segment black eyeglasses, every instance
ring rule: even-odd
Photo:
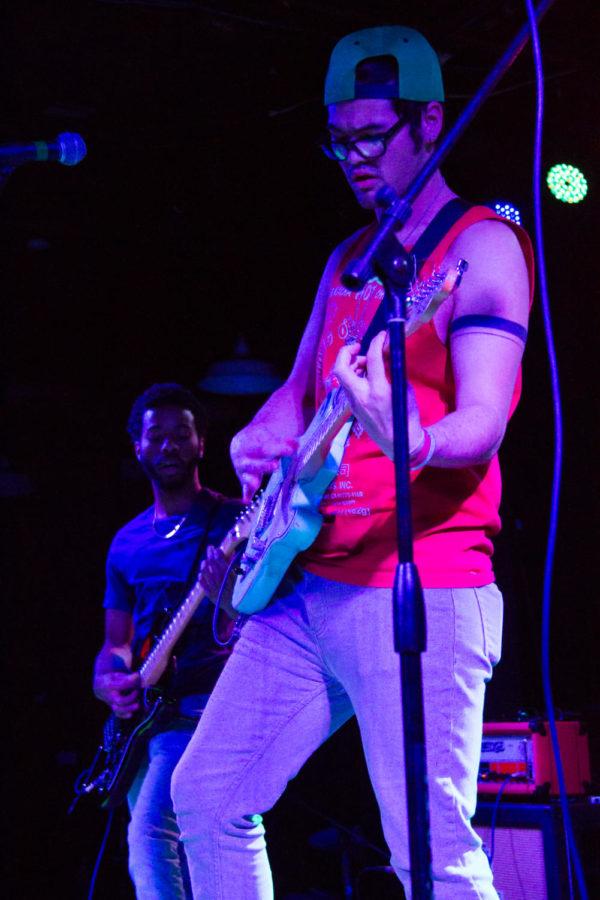
[[[407,119],[400,119],[391,128],[381,134],[364,136],[356,139],[336,140],[330,136],[319,145],[327,157],[338,162],[347,160],[351,150],[355,150],[363,159],[375,159],[383,156],[386,151],[388,142],[407,124]]]

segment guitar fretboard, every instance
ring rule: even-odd
[[[205,594],[200,584],[196,582],[170,621],[167,627],[162,633],[139,670],[142,687],[149,687],[157,683],[165,669],[174,646],[186,627]]]
[[[183,633],[194,613],[206,595],[205,591],[198,580],[197,580],[175,612],[168,625],[160,635],[146,659],[139,669],[142,687],[146,688],[156,684],[167,667],[173,648]],[[235,524],[225,536],[219,547],[226,559],[231,557],[241,541],[248,537],[253,518],[257,510],[259,497],[252,504],[240,513]]]
[[[350,403],[343,388],[338,386],[328,393],[305,433],[302,442],[292,463],[286,474],[285,485],[291,485],[301,472],[332,438],[343,422],[351,413]],[[426,280],[415,282],[407,299],[407,312],[406,332],[407,336],[412,333],[435,312],[439,305],[448,295],[459,281],[466,265],[462,259],[450,283],[446,283],[449,273],[436,270]]]
[[[308,428],[298,454],[295,466],[296,472],[305,467],[331,436],[332,430],[343,422],[350,413],[350,405],[346,394],[343,388],[339,386],[331,390],[323,401],[318,412]]]

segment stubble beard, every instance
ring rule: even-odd
[[[198,459],[194,459],[186,463],[180,472],[174,475],[168,475],[159,468],[145,462],[141,460],[141,466],[146,476],[161,492],[168,493],[175,493],[194,485],[196,472],[198,464]]]

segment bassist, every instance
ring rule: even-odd
[[[97,697],[107,703],[119,720],[138,720],[144,705],[136,663],[147,653],[153,630],[164,616],[175,609],[200,569],[202,585],[209,597],[216,598],[225,569],[225,561],[216,547],[232,524],[241,506],[237,501],[227,499],[201,485],[197,467],[204,453],[205,413],[193,394],[176,384],[156,384],[134,401],[127,427],[136,456],[151,485],[155,503],[119,530],[114,539],[107,558],[105,599],[105,640],[95,662],[94,691]],[[138,897],[168,900],[190,897],[186,865],[170,798],[170,776],[192,733],[209,694],[227,658],[227,652],[215,644],[212,637],[213,605],[206,599],[201,602],[177,646],[174,663],[161,681],[170,701],[147,742],[141,762],[127,796],[131,817],[128,833],[129,869]],[[228,630],[230,621],[226,616],[220,630]]]

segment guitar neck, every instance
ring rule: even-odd
[[[183,633],[199,605],[206,595],[205,591],[197,581],[178,608],[168,625],[163,631],[139,670],[142,689],[155,685],[163,674],[167,667],[175,645]]]
[[[170,621],[159,637],[139,670],[142,689],[155,685],[163,674],[167,667],[175,645],[182,635],[200,604],[207,596],[206,592],[197,579],[193,586],[177,609]],[[219,547],[226,559],[230,559],[241,542],[247,537],[253,515],[256,509],[254,504],[242,513],[234,526],[226,535]]]
[[[328,448],[329,444],[351,413],[350,403],[343,388],[337,387],[328,393],[307,429],[297,452],[295,469],[297,473],[305,469],[315,460],[320,463],[323,450]]]
[[[293,474],[295,478],[299,473],[321,458],[323,448],[327,448],[343,424],[351,414],[350,403],[343,388],[339,386],[328,393],[303,436],[295,461]],[[406,326],[406,337],[410,336],[422,325],[431,319],[441,304],[460,284],[462,277],[469,265],[461,258],[453,271],[434,271],[429,278],[414,285],[408,300],[409,311]]]

